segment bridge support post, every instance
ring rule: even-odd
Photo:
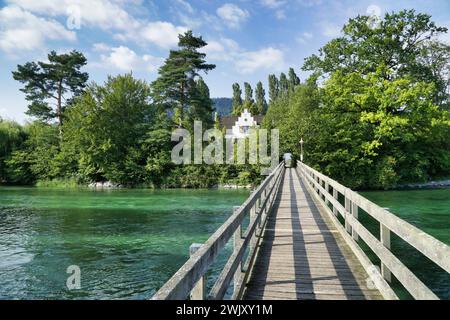
[[[380,224],[380,239],[382,243],[386,248],[390,250],[391,248],[391,239],[390,230],[385,226],[381,223]],[[383,277],[386,281],[391,282],[392,278],[390,270],[389,270],[383,262],[381,262],[381,272]]]
[[[233,253],[235,254],[239,250],[239,246],[242,240],[242,225],[239,225],[234,233],[233,238]],[[239,265],[234,275],[234,292],[236,293],[238,288],[241,284],[243,265],[242,261],[240,261]],[[233,208],[234,212],[239,209],[239,205]]]
[[[190,294],[190,299],[193,300],[204,300],[206,295],[206,276],[203,276],[197,283],[192,290]],[[200,248],[203,244],[195,243],[189,247],[190,256],[194,255]]]

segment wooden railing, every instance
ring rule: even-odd
[[[285,168],[283,161],[274,170],[240,207],[236,207],[230,218],[203,244],[193,244],[190,249],[191,257],[151,299],[156,300],[176,300],[185,299],[189,297],[193,300],[212,299],[223,299],[228,289],[233,281],[233,299],[239,299],[242,294],[249,273],[257,254],[258,244],[268,216],[273,206]],[[233,251],[212,288],[210,292],[206,293],[206,284],[205,275],[213,262],[232,237],[233,239]],[[249,224],[243,233],[243,221],[248,214]]]
[[[347,242],[371,277],[375,285],[386,299],[399,299],[389,285],[392,273],[408,292],[416,299],[439,299],[436,295],[410,270],[400,261],[390,249],[391,232],[395,234],[448,273],[450,273],[450,247],[384,209],[378,206],[355,192],[302,163],[298,162],[297,169],[299,174],[307,184],[311,192],[322,205],[341,232]],[[377,238],[363,226],[358,219],[358,209],[363,210],[380,224],[380,234]],[[381,262],[380,270],[374,266],[357,243],[360,237],[377,256]],[[344,206],[339,201],[339,193],[344,197]],[[341,215],[345,222],[343,225],[336,216]]]

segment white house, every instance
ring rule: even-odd
[[[263,116],[254,116],[245,108],[240,116],[226,116],[221,118],[221,126],[226,128],[226,138],[234,138],[239,139],[247,137],[249,134],[249,128],[257,128],[261,123],[263,119]]]

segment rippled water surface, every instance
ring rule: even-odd
[[[228,217],[234,205],[240,205],[248,195],[248,191],[216,190],[169,190],[163,191],[141,190],[116,190],[112,191],[68,190],[23,188],[0,188],[0,299],[149,299],[155,292],[188,258],[188,248],[191,243],[205,241]],[[81,269],[81,290],[69,291],[66,287],[66,268],[71,265],[78,265]]]
[[[376,192],[370,192],[362,193],[364,196],[383,207],[387,207],[391,212],[448,245],[450,245],[450,188],[445,189],[419,190]],[[450,275],[437,266],[416,250],[393,234],[392,239],[392,250],[395,254],[408,268],[414,272],[416,276],[430,288],[442,299],[450,299]],[[409,297],[401,287],[398,282],[394,281],[394,286],[401,298]],[[368,226],[373,225],[372,221],[367,221]]]
[[[188,258],[188,248],[191,243],[205,241],[228,217],[234,205],[240,205],[247,197],[250,192],[227,190],[167,190],[163,191],[141,190],[125,190],[103,191],[24,188],[0,188],[0,299],[146,299],[152,296]],[[450,189],[436,190],[373,192],[363,193],[368,198],[444,242],[450,245]],[[406,244],[393,236],[392,251],[442,298],[450,299],[450,277]],[[78,265],[81,269],[81,290],[69,291],[66,287],[66,268],[71,265]],[[210,278],[210,284],[225,260],[220,257],[217,265],[213,267]],[[361,220],[376,234],[377,224],[361,215]],[[398,284],[393,284],[402,297],[408,297]]]

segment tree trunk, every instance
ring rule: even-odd
[[[61,138],[62,135],[62,126],[63,122],[62,117],[62,79],[61,81],[60,79],[58,88],[57,105],[57,113],[59,128],[59,132]]]
[[[181,80],[180,91],[180,120],[179,127],[183,126],[182,125],[182,123],[184,116],[184,103],[185,98],[184,91],[185,90],[184,86],[184,82],[182,81]]]

